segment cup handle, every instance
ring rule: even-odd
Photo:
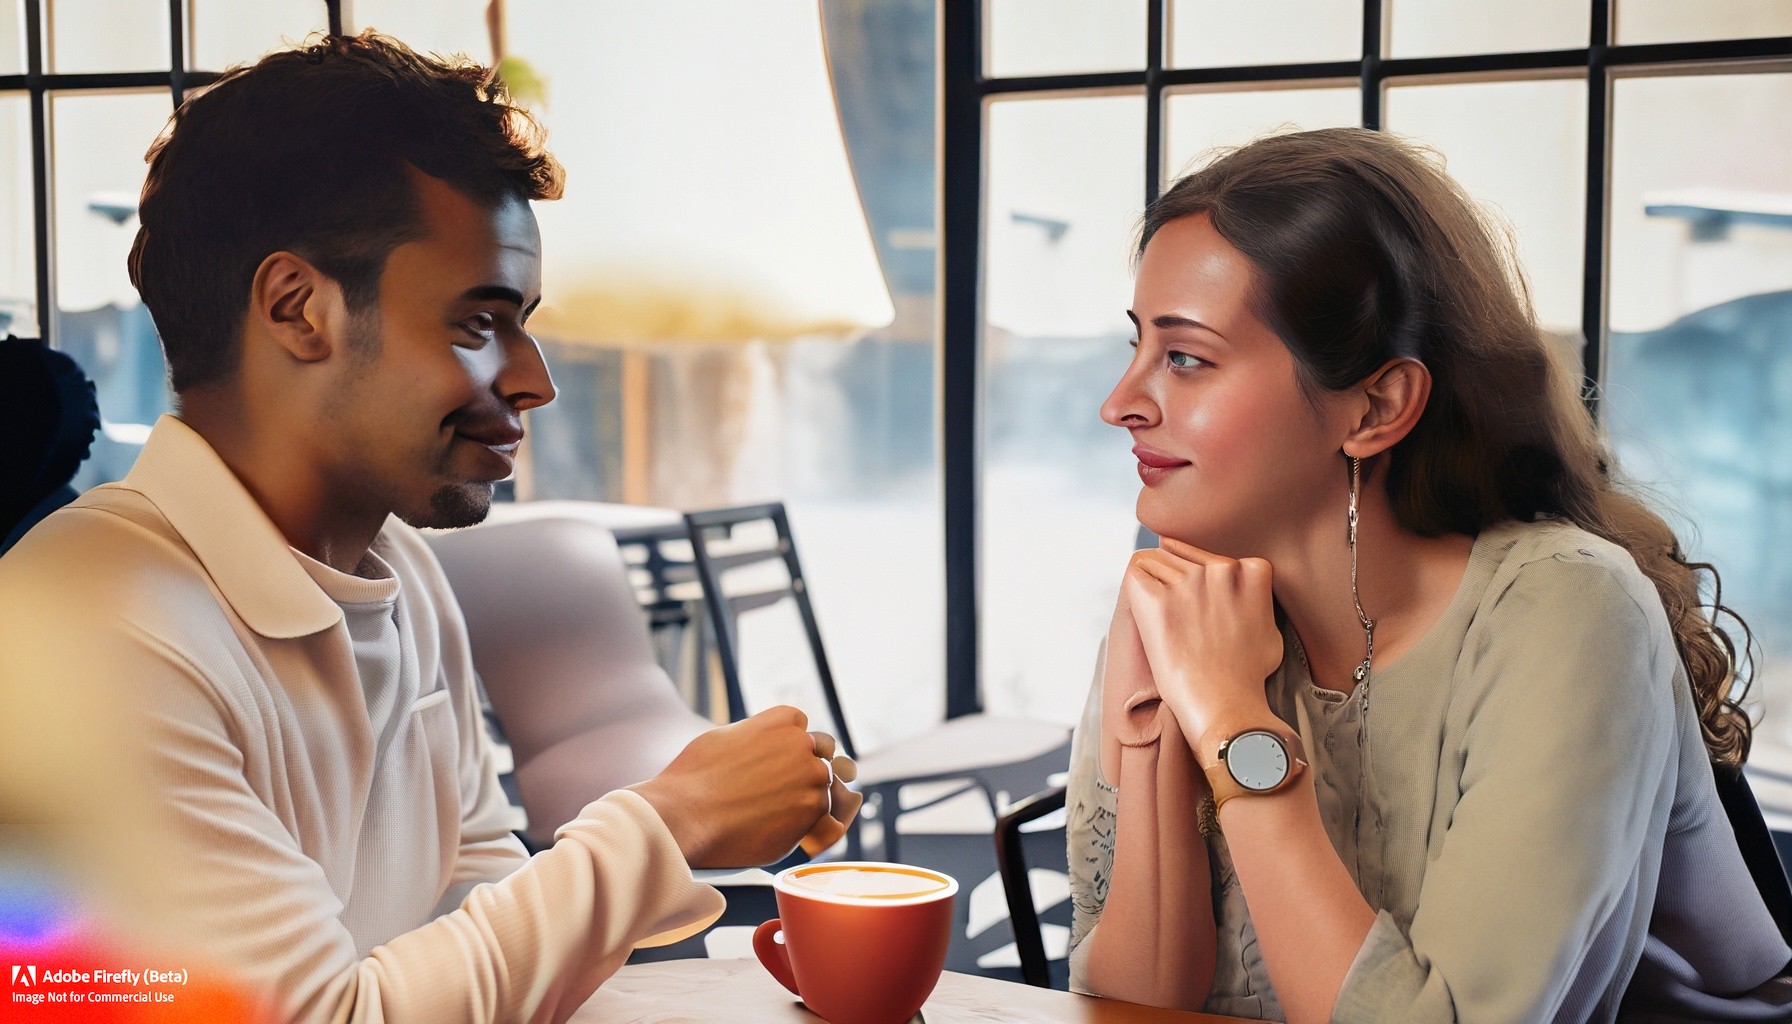
[[[793,994],[800,995],[789,961],[786,946],[776,941],[775,937],[781,929],[781,919],[774,918],[763,923],[756,930],[753,937],[753,948],[762,965]]]

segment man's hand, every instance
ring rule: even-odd
[[[836,742],[830,734],[811,731],[815,755],[829,763],[833,776],[830,792],[830,811],[821,817],[809,834],[803,837],[799,844],[806,854],[813,857],[831,847],[842,838],[862,805],[863,796],[846,788],[846,784],[855,780],[857,772],[856,764],[843,754],[836,756]]]
[[[655,779],[630,787],[650,803],[669,828],[691,867],[745,867],[777,862],[799,844],[825,841],[820,850],[839,838],[858,809],[859,795],[847,792],[827,759],[833,756],[833,738],[806,732],[807,718],[796,708],[778,707],[698,736]],[[851,761],[838,757],[839,764],[851,773]]]

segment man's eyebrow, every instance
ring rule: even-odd
[[[481,285],[468,289],[462,296],[462,301],[485,301],[494,300],[507,302],[520,307],[524,304],[524,295],[516,289],[500,285]]]

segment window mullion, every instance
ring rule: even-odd
[[[39,339],[46,345],[53,344],[54,272],[54,241],[51,228],[52,182],[50,173],[48,99],[44,83],[44,33],[42,0],[24,0],[27,59],[26,75],[29,97],[33,187],[33,207],[36,253],[36,298]]]
[[[1608,276],[1606,262],[1609,227],[1609,201],[1612,88],[1606,60],[1611,37],[1611,0],[1592,0],[1587,71],[1588,88],[1585,203],[1586,207],[1582,321],[1584,393],[1590,411],[1598,415],[1598,391],[1602,380]]]
[[[1363,127],[1376,131],[1382,127],[1383,113],[1382,85],[1384,78],[1382,63],[1385,38],[1384,26],[1384,0],[1363,0],[1363,34],[1360,85]]]

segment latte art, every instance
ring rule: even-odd
[[[950,885],[949,881],[930,872],[892,867],[836,866],[823,865],[808,869],[799,869],[791,874],[788,880],[793,889],[810,891],[829,896],[863,899],[902,899],[929,895],[943,891]]]

